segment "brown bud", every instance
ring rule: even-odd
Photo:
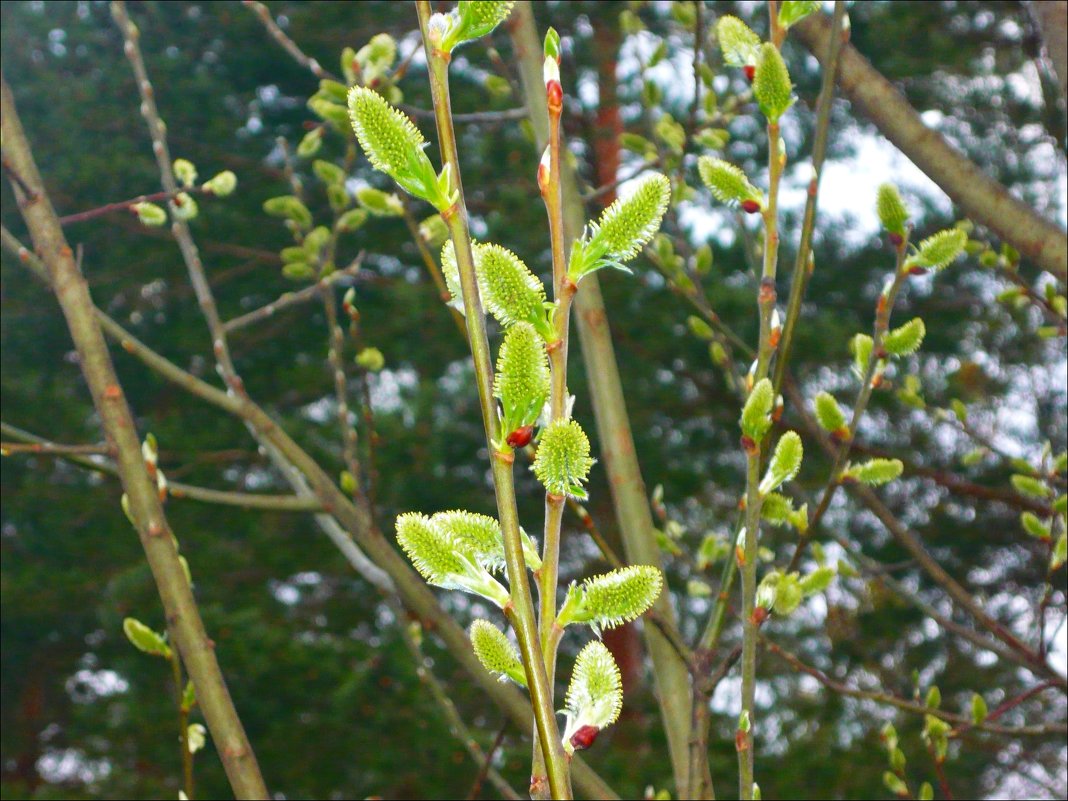
[[[748,199],[741,202],[741,207],[747,214],[755,214],[762,210],[759,201]]]
[[[755,77],[755,65],[748,64],[743,67],[743,71],[748,81],[752,83]]]
[[[588,749],[595,741],[600,730],[597,726],[585,725],[578,729],[570,739],[570,743],[575,751]]]
[[[899,247],[903,244],[904,240],[903,236],[900,234],[895,232],[891,232],[887,235],[889,240],[895,247]]]
[[[506,439],[506,443],[513,448],[522,448],[529,444],[533,436],[534,425],[527,425],[519,428],[509,433]]]
[[[550,114],[560,114],[562,110],[563,98],[562,84],[557,80],[550,80],[546,85],[547,104]]]

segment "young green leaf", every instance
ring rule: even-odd
[[[837,572],[834,567],[826,566],[822,566],[817,568],[802,579],[800,585],[803,593],[805,597],[825,591],[830,585]]]
[[[756,384],[750,393],[743,408],[740,420],[740,427],[744,435],[755,443],[759,443],[771,427],[771,413],[774,407],[774,392],[770,379],[764,378]]]
[[[163,637],[152,629],[135,618],[127,617],[123,623],[123,630],[128,640],[139,650],[145,653],[162,657],[168,660],[171,656],[171,649]]]
[[[533,469],[538,479],[546,488],[547,492],[559,496],[569,496],[582,500],[588,496],[582,486],[595,460],[591,458],[589,440],[579,424],[572,419],[554,421],[543,430],[533,465]]]
[[[563,747],[568,754],[572,754],[576,749],[588,747],[597,733],[617,720],[622,707],[622,682],[620,672],[611,653],[602,642],[594,640],[584,647],[576,659],[565,701],[566,724],[562,738]]]
[[[764,199],[762,192],[751,184],[744,172],[738,167],[723,160],[703,155],[698,161],[699,176],[719,202],[743,204],[747,202],[754,203],[758,210],[763,207]]]
[[[845,415],[835,398],[826,391],[822,391],[815,396],[814,403],[815,413],[820,426],[825,430],[832,433],[842,431],[847,428]]]
[[[500,400],[503,412],[502,419],[502,429],[505,435],[535,423],[550,393],[550,376],[548,359],[543,338],[530,323],[520,321],[507,330],[499,352],[494,383],[494,395]]]
[[[1020,519],[1022,526],[1029,535],[1043,541],[1051,541],[1052,537],[1051,527],[1049,523],[1044,523],[1039,517],[1030,511],[1026,511],[1021,514]]]
[[[1011,483],[1016,490],[1021,493],[1028,496],[1043,499],[1050,497],[1052,495],[1052,491],[1045,483],[1038,479],[1027,475],[1017,473],[1012,475],[1010,479]]]
[[[971,713],[973,723],[978,726],[984,722],[988,714],[988,708],[983,696],[977,693],[973,693],[971,704]]]
[[[759,486],[759,490],[762,495],[766,495],[780,486],[784,483],[793,479],[799,471],[803,456],[803,445],[800,437],[795,431],[788,431],[779,439],[764,477]]]
[[[441,40],[440,49],[448,54],[459,45],[486,35],[491,32],[508,17],[514,5],[514,0],[460,0],[454,14],[447,18],[447,29]]]
[[[814,12],[819,10],[822,4],[817,0],[785,0],[781,4],[778,17],[779,25],[787,29]]]
[[[581,586],[572,585],[557,618],[557,624],[563,627],[573,623],[589,623],[597,629],[612,629],[637,618],[650,608],[662,590],[663,578],[659,569],[645,564],[621,568],[608,573],[586,579]]]
[[[867,373],[873,347],[873,338],[865,334],[857,333],[850,341],[850,349],[854,359],[853,371],[859,380],[863,381]]]
[[[362,187],[356,191],[356,199],[361,208],[376,217],[397,217],[403,215],[403,204],[397,195],[381,191],[372,187]]]
[[[131,210],[137,215],[139,222],[147,227],[159,227],[165,225],[167,221],[167,215],[165,210],[161,207],[155,204],[147,202],[141,202],[132,205]]]
[[[716,37],[723,53],[724,61],[728,66],[737,67],[752,66],[756,64],[759,56],[760,46],[760,38],[746,24],[737,17],[730,15],[724,15],[719,18],[716,25]]]
[[[782,115],[793,103],[792,85],[787,67],[778,48],[773,43],[764,43],[760,50],[753,82],[753,93],[762,112],[770,123],[776,123]]]
[[[270,216],[279,217],[291,220],[301,228],[306,229],[310,228],[312,224],[312,217],[311,213],[300,199],[295,196],[290,195],[271,198],[264,202],[263,209]]]
[[[899,477],[903,471],[903,463],[897,459],[890,459],[876,458],[858,465],[849,465],[842,475],[843,480],[851,480],[873,486],[885,484]]]
[[[911,354],[917,351],[921,345],[926,332],[925,325],[921,318],[916,317],[903,325],[886,333],[882,343],[885,350],[892,356],[902,356]]]
[[[237,179],[235,174],[228,169],[217,174],[203,184],[203,189],[207,192],[217,197],[225,197],[230,195],[235,191],[237,184]]]
[[[489,672],[498,676],[501,681],[509,679],[522,686],[527,686],[525,672],[517,649],[503,632],[487,620],[475,619],[469,629],[469,635],[474,652],[482,665]]]

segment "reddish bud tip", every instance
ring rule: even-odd
[[[543,162],[539,165],[537,172],[537,181],[539,189],[542,195],[545,195],[548,188],[550,175],[550,169],[548,165]]]
[[[917,265],[913,265],[915,266],[910,267],[908,271],[909,275],[918,276],[924,275],[929,271],[924,267]]]
[[[743,434],[740,439],[740,442],[743,449],[747,454],[754,454],[757,450],[757,443],[749,436]]]
[[[773,422],[779,422],[783,416],[784,410],[784,406],[778,404],[773,410],[771,415]]]
[[[546,85],[547,103],[550,113],[558,113],[562,110],[563,98],[563,92],[561,83],[557,80],[550,80]]]
[[[576,751],[588,749],[595,742],[600,730],[597,726],[585,725],[578,729],[570,739],[570,743]]]
[[[781,328],[773,328],[769,335],[769,347],[773,349],[779,346],[781,339]]]
[[[760,212],[761,208],[760,202],[750,199],[749,199],[742,202],[741,206],[744,211],[749,214],[754,214]]]
[[[769,611],[765,608],[761,606],[755,607],[751,616],[751,620],[754,625],[759,626],[769,617]]]
[[[743,68],[744,73],[748,81],[752,83],[755,77],[755,65],[751,65],[747,64]]]
[[[748,739],[746,733],[739,729],[736,732],[735,739],[736,751],[741,752],[748,750]]]
[[[904,240],[902,235],[895,232],[891,232],[887,235],[889,240],[895,247],[899,247],[903,244]]]
[[[519,428],[510,433],[506,439],[507,444],[513,448],[522,448],[527,446],[533,437],[534,425],[527,425]]]
[[[740,568],[744,568],[746,564],[745,552],[741,545],[736,545],[735,554],[737,566]]]

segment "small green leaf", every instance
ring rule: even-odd
[[[1035,514],[1029,511],[1024,511],[1020,517],[1021,523],[1023,527],[1029,535],[1044,541],[1049,541],[1052,537],[1050,524],[1042,522]]]
[[[132,205],[131,210],[137,215],[139,222],[147,227],[159,227],[165,225],[167,221],[167,215],[165,210],[161,207],[155,204],[147,202],[141,202]]]
[[[778,18],[780,26],[787,29],[809,15],[819,10],[822,4],[817,0],[784,0],[780,7]]]
[[[908,796],[908,789],[903,780],[889,770],[883,773],[883,785],[892,793],[899,796],[904,797]]]
[[[1014,488],[1021,493],[1031,497],[1043,499],[1049,498],[1053,493],[1051,489],[1042,481],[1031,476],[1017,473],[1011,476],[1010,480]]]
[[[169,660],[172,654],[170,646],[166,642],[163,636],[133,617],[126,617],[123,623],[123,630],[128,640],[139,650],[145,653],[162,657]]]
[[[829,587],[837,572],[834,567],[824,566],[816,569],[801,580],[801,588],[805,597],[825,591]]]
[[[825,430],[832,433],[841,431],[846,428],[846,418],[836,399],[827,392],[822,391],[815,396],[814,403],[816,417],[821,427]]]
[[[324,182],[328,184],[343,184],[346,178],[346,173],[342,167],[332,162],[320,159],[313,161],[313,172]]]
[[[882,225],[888,232],[904,236],[909,216],[909,211],[895,185],[888,183],[884,183],[878,187],[876,207],[879,218]]]
[[[1068,534],[1062,533],[1056,542],[1051,555],[1049,569],[1052,572],[1057,570],[1068,561]]]
[[[929,690],[926,696],[925,705],[927,708],[937,710],[941,704],[941,694],[939,688],[934,684]]]
[[[771,413],[774,407],[774,392],[770,379],[764,378],[756,384],[746,400],[740,420],[740,427],[744,435],[748,437],[755,443],[759,443],[770,429],[772,424]]]
[[[973,723],[978,726],[984,722],[988,714],[988,709],[987,704],[982,695],[974,692],[971,702],[971,714]]]
[[[788,431],[779,439],[765,475],[759,486],[760,493],[764,495],[776,489],[784,483],[793,479],[799,471],[803,457],[803,445],[800,437],[795,431]]]
[[[237,179],[235,174],[229,170],[220,172],[204,183],[203,188],[205,191],[217,197],[225,197],[231,195],[235,190],[237,186]]]
[[[742,21],[733,15],[724,15],[719,18],[716,25],[716,37],[722,50],[725,63],[733,67],[742,67],[748,65],[755,65],[759,56],[760,48],[760,38]]]
[[[341,233],[349,233],[357,230],[364,225],[369,215],[368,211],[364,208],[356,208],[348,211],[339,216],[335,224],[335,230]]]
[[[315,155],[320,149],[322,144],[324,128],[318,125],[303,136],[296,149],[297,156],[301,158],[309,158]]]
[[[313,219],[311,213],[300,199],[292,195],[271,198],[264,202],[263,209],[268,215],[291,220],[301,228],[306,229],[311,228]]]
[[[865,334],[857,333],[850,341],[850,350],[853,355],[854,359],[853,371],[859,380],[863,381],[867,373],[873,347],[873,338]]]
[[[919,801],[933,801],[934,797],[934,792],[933,787],[930,782],[925,781],[921,785],[917,797]]]
[[[185,158],[180,158],[173,161],[173,171],[178,182],[185,188],[189,188],[195,185],[197,177],[197,170],[194,164]]]
[[[373,216],[384,217],[398,217],[403,215],[404,211],[403,205],[399,197],[394,194],[387,193],[371,187],[364,187],[356,191],[356,198],[359,205]]]

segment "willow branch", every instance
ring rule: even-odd
[[[270,318],[281,311],[302,303],[308,302],[318,297],[323,289],[331,287],[341,279],[354,277],[361,269],[364,256],[362,251],[351,264],[320,279],[315,283],[293,292],[284,293],[275,300],[256,309],[227,321],[223,325],[223,330],[227,334]]]
[[[776,395],[779,393],[791,350],[805,292],[812,273],[811,252],[818,202],[819,187],[829,139],[831,112],[834,98],[835,78],[841,46],[847,34],[843,32],[838,36],[829,37],[816,113],[816,124],[812,152],[812,176],[809,183],[798,248],[794,265],[790,293],[785,315],[778,358],[775,367],[773,382]],[[842,31],[842,23],[845,16],[845,0],[836,0],[830,30]]]
[[[1058,226],[1015,197],[952,146],[936,131],[927,127],[902,94],[851,45],[847,44],[842,48],[838,70],[838,83],[853,105],[943,190],[968,218],[989,228],[1027,257],[1064,282],[1068,276],[1068,235]],[[832,34],[831,22],[824,14],[815,13],[796,25],[797,36],[821,63],[825,61],[828,41]]]
[[[321,66],[317,60],[306,55],[300,48],[281,28],[274,19],[266,5],[256,0],[243,0],[244,5],[252,10],[271,37],[299,64],[310,71],[316,78],[323,79],[337,80],[336,76]]]
[[[498,510],[503,536],[512,607],[506,611],[516,632],[524,664],[551,792],[554,798],[571,798],[571,791],[567,760],[561,743],[552,701],[553,694],[538,644],[537,624],[522,549],[512,470],[512,459],[498,452],[496,443],[501,442],[496,404],[492,394],[492,371],[489,346],[475,270],[455,134],[452,123],[448,76],[448,55],[437,49],[429,40],[428,23],[431,13],[430,2],[416,2],[428,65],[442,162],[449,168],[458,199],[451,208],[442,213],[453,241],[461,284],[469,339],[487,443],[490,452]]]
[[[21,125],[6,78],[2,82],[2,123],[4,152],[33,194],[32,203],[15,183],[15,193],[36,248],[46,266],[80,357],[80,364],[110,446],[115,447],[117,465],[136,525],[168,620],[175,633],[179,651],[197,690],[207,723],[234,792],[240,798],[267,798],[267,792],[256,759],[231,699],[183,568],[154,484],[146,470],[134,422],[95,316],[91,297],[44,188]]]
[[[574,302],[579,338],[587,375],[595,377],[589,383],[601,452],[628,563],[662,566],[645,488],[639,467],[607,317],[596,273],[585,276]],[[667,739],[676,787],[684,789],[688,775],[691,696],[688,671],[669,642],[654,625],[642,628],[652,663],[656,694]],[[520,0],[506,23],[512,39],[525,100],[537,138],[539,155],[548,142],[549,122],[544,100],[543,51],[529,0]],[[561,173],[565,237],[570,242],[579,236],[587,219],[574,172],[565,161]],[[676,618],[668,593],[661,593],[653,607],[663,620],[675,624]]]

